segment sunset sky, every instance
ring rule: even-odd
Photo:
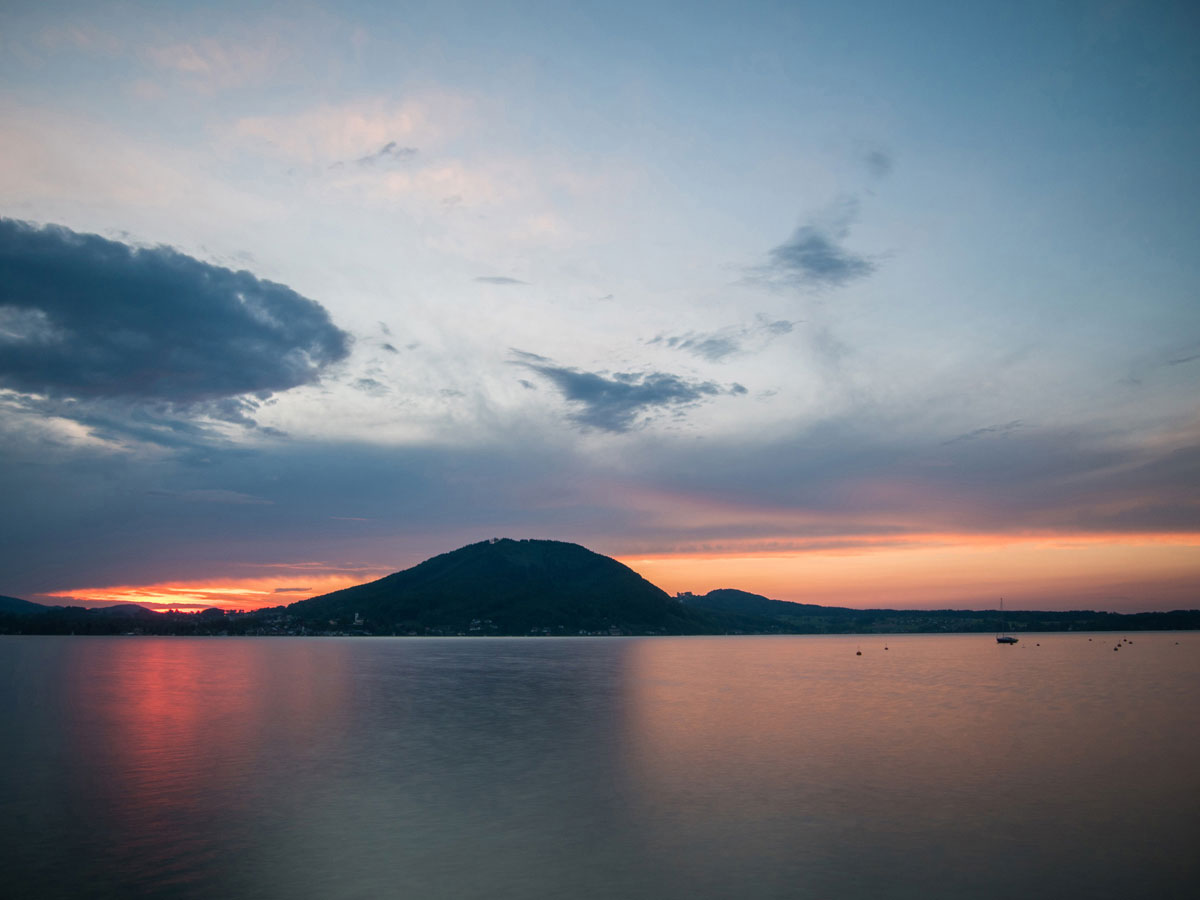
[[[856,606],[1083,608],[1129,611],[1200,607],[1200,8],[1195,3],[1061,2],[895,3],[453,3],[16,3],[0,9],[0,595],[53,603],[134,601],[164,607],[275,605],[377,577],[470,542],[497,536],[566,539],[619,558],[671,593],[736,586],[782,599]]]

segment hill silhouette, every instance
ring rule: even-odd
[[[688,607],[616,560],[571,543],[548,540],[495,539],[462,547],[378,580],[291,604],[286,611],[302,621],[349,626],[359,624],[367,630],[393,629],[402,633],[497,634],[563,633],[686,634],[724,631],[723,619]]]
[[[0,614],[33,615],[48,612],[54,608],[30,601],[8,596],[0,596]]]

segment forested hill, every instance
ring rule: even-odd
[[[704,595],[680,594],[679,598],[690,608],[727,615],[751,616],[775,622],[781,630],[793,633],[881,633],[978,632],[1131,631],[1200,629],[1200,609],[1124,614],[1086,610],[1063,611],[1019,610],[1014,611],[945,609],[935,610],[858,609],[814,605],[775,600],[735,589],[717,589]]]
[[[576,544],[547,540],[496,539],[466,546],[378,580],[292,604],[286,611],[297,620],[314,624],[360,625],[369,630],[409,633],[525,634],[532,633],[573,634],[585,633],[668,634],[710,633],[724,629],[724,618],[689,608],[617,561]]]
[[[10,596],[0,596],[0,614],[32,615],[47,612],[54,608]]]

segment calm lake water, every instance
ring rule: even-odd
[[[1119,635],[1035,635],[1003,648],[989,636],[474,639],[0,637],[0,892],[13,897],[383,898],[869,898],[1189,897],[1200,887],[1200,634],[1136,634],[1115,653]]]

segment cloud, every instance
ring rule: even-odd
[[[388,387],[384,384],[376,379],[368,377],[361,377],[352,382],[351,386],[356,389],[370,396],[377,397],[383,396],[389,393]]]
[[[767,263],[750,271],[751,276],[812,289],[840,287],[873,274],[878,265],[868,257],[854,253],[843,245],[856,214],[857,206],[853,201],[846,201],[830,212],[798,227],[790,239],[769,251]]]
[[[267,154],[295,163],[328,166],[339,161],[368,159],[390,145],[402,150],[410,149],[400,142],[413,141],[425,149],[438,147],[448,131],[458,131],[457,121],[463,117],[463,102],[458,98],[444,93],[422,98],[409,98],[401,103],[379,99],[362,101],[340,106],[324,105],[293,114],[241,118],[235,123],[231,137],[238,142],[248,142]]]
[[[282,285],[196,260],[165,246],[141,248],[56,226],[39,226],[0,218],[0,386],[53,406],[51,413],[77,419],[110,415],[123,406],[139,405],[143,412],[192,412],[223,421],[253,425],[248,415],[273,393],[315,382],[325,368],[349,355],[350,337],[333,324],[325,308]],[[109,403],[106,413],[95,404]]]
[[[1014,420],[1003,424],[978,428],[942,442],[942,447],[965,441],[974,440],[989,435],[1004,435],[1023,426],[1022,420]]]
[[[665,537],[711,540],[817,535],[844,536],[882,529],[917,534],[1129,534],[1200,533],[1200,498],[1180,493],[1179,485],[1196,483],[1200,473],[1200,434],[1194,430],[1174,435],[1118,435],[1068,427],[996,427],[966,439],[942,441],[930,412],[915,411],[907,421],[901,415],[880,419],[859,413],[831,419],[776,436],[732,435],[679,445],[668,455],[631,445],[621,463],[651,486],[630,495],[687,499],[676,514],[659,519]]]
[[[738,384],[728,389],[711,382],[690,381],[679,376],[661,372],[617,373],[610,376],[551,364],[542,357],[517,351],[520,360],[516,363],[542,375],[558,388],[567,401],[578,407],[568,418],[583,427],[618,433],[626,432],[646,422],[654,412],[672,408],[678,410],[695,404],[706,398],[720,395],[745,393],[745,389]]]
[[[710,332],[690,332],[674,335],[660,334],[650,340],[648,344],[661,344],[670,348],[686,352],[711,362],[719,362],[729,357],[754,350],[761,350],[774,338],[791,332],[797,322],[786,320],[769,320],[761,314],[753,324],[729,327]]]
[[[1117,435],[1074,426],[1029,426],[945,445],[968,427],[947,424],[944,410],[921,406],[871,414],[858,409],[835,419],[782,429],[684,435],[648,430],[623,436],[620,454],[600,454],[530,423],[494,440],[402,446],[351,440],[258,442],[248,446],[210,445],[195,453],[144,454],[136,464],[96,443],[48,442],[45,420],[11,430],[0,443],[0,491],[9,514],[0,518],[0,545],[8,594],[19,596],[81,584],[122,584],[211,576],[216,572],[287,563],[290,571],[269,586],[315,584],[304,568],[311,560],[336,559],[384,574],[445,550],[498,533],[562,537],[608,553],[723,545],[797,547],[814,538],[849,546],[865,535],[1090,535],[1200,533],[1200,500],[1179,486],[1200,483],[1200,433]],[[202,500],[226,495],[229,491],[270,502],[248,503]],[[550,377],[519,367],[517,375],[562,390]],[[676,407],[640,408],[628,432],[645,416]],[[517,388],[530,402],[543,395]],[[601,382],[623,384],[610,373]]]
[[[410,158],[419,152],[415,147],[401,146],[395,141],[390,141],[381,148],[373,153],[368,154],[359,158],[354,162],[361,166],[372,166],[382,162],[402,160]]]
[[[668,345],[691,352],[696,355],[711,361],[717,361],[741,351],[741,347],[739,342],[729,337],[713,335],[697,335],[685,337],[672,337],[667,339]]]
[[[480,276],[473,279],[476,282],[497,285],[525,285],[529,283],[518,279],[505,276]]]
[[[876,148],[867,152],[863,157],[863,161],[871,175],[877,178],[883,178],[890,174],[894,165],[893,158],[884,150]]]

